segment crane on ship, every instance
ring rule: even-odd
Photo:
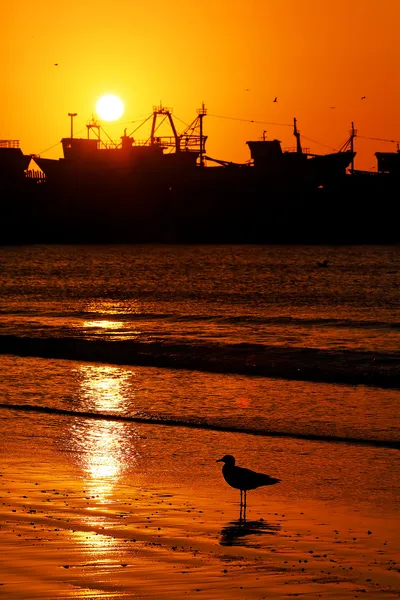
[[[202,107],[197,110],[197,117],[186,127],[182,133],[178,134],[175,125],[172,115],[172,109],[161,106],[163,105],[153,107],[152,123],[150,139],[150,145],[161,145],[164,147],[169,147],[174,148],[175,153],[184,152],[198,152],[199,156],[199,166],[205,166],[205,146],[207,138],[203,132],[203,119],[207,114],[207,110],[203,102]],[[168,121],[173,134],[172,136],[156,136],[157,131],[165,121]],[[157,120],[161,116],[161,121],[157,126]]]

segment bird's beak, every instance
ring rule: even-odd
[[[218,459],[218,460],[215,461],[217,462],[222,462],[222,459]]]

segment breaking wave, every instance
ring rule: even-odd
[[[357,384],[396,389],[400,388],[400,358],[398,353],[324,349],[290,347],[245,343],[230,344],[206,342],[200,343],[165,341],[143,342],[131,340],[108,340],[65,337],[50,338],[23,337],[12,335],[2,335],[0,339],[0,353],[22,356],[28,356],[52,359],[61,359],[124,365],[193,370],[214,373],[238,374],[242,375],[330,383]]]

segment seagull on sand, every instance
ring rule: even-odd
[[[243,520],[246,521],[246,513],[247,499],[246,495],[248,490],[252,490],[262,486],[268,486],[280,483],[280,479],[274,478],[268,475],[256,472],[246,468],[235,466],[235,458],[231,455],[226,455],[215,462],[224,462],[222,473],[226,482],[232,487],[240,490],[240,520],[242,517],[242,509],[243,511]]]

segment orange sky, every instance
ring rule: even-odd
[[[0,96],[0,139],[19,139],[24,153],[40,153],[46,157],[61,157],[60,139],[69,135],[69,112],[77,112],[74,128],[75,135],[86,136],[86,124],[94,112],[96,100],[104,93],[118,94],[125,103],[125,113],[119,122],[105,126],[111,137],[118,140],[125,127],[132,132],[130,121],[149,115],[156,104],[172,107],[175,115],[187,123],[194,119],[203,100],[210,114],[205,121],[205,132],[208,136],[207,154],[216,158],[245,162],[250,156],[245,141],[259,138],[266,128],[268,137],[282,140],[282,146],[294,146],[295,140],[289,127],[218,118],[212,115],[287,124],[297,117],[303,145],[320,154],[337,149],[346,141],[352,120],[358,130],[356,168],[370,169],[376,165],[375,150],[395,151],[396,144],[363,139],[369,137],[400,140],[400,0],[306,0],[221,0],[193,2],[188,0],[114,1],[70,0],[66,2],[18,0],[6,3],[2,11],[1,31],[2,81]],[[176,121],[178,132],[183,129],[182,122]]]

